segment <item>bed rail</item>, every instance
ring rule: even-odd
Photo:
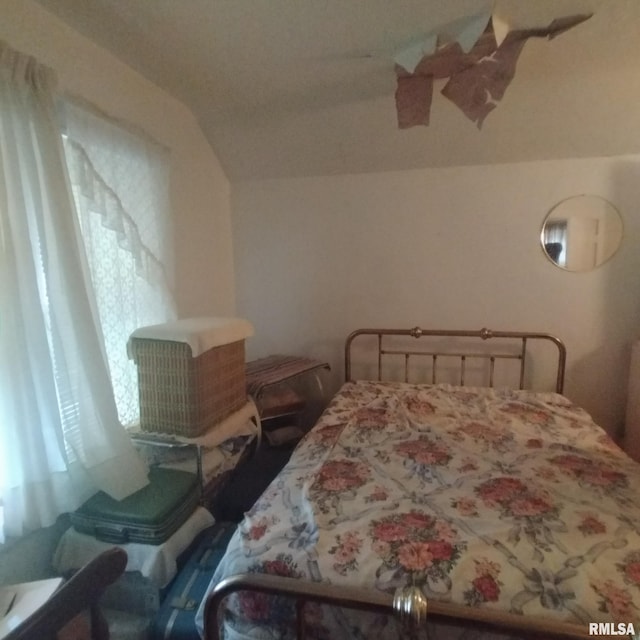
[[[398,616],[402,638],[414,638],[421,629],[423,638],[425,621],[461,625],[474,629],[483,628],[515,633],[524,640],[531,638],[550,640],[587,638],[591,636],[588,623],[583,625],[529,617],[517,614],[436,601],[427,602],[421,594],[417,599],[414,588],[400,589],[393,595],[378,591],[313,582],[278,576],[262,574],[240,574],[225,578],[216,585],[209,595],[205,605],[204,620],[204,640],[221,640],[219,612],[224,599],[235,592],[246,591],[296,598],[296,637],[301,640],[305,638],[304,606],[309,602]]]
[[[345,345],[345,381],[352,381],[352,344],[356,338],[363,336],[377,336],[377,379],[381,381],[383,356],[404,356],[405,383],[409,381],[409,366],[411,357],[431,358],[432,384],[436,384],[438,377],[438,364],[444,357],[459,359],[460,385],[464,387],[466,366],[468,360],[481,359],[489,362],[489,386],[494,387],[495,362],[499,360],[519,360],[519,389],[524,388],[526,362],[530,343],[534,341],[552,343],[557,349],[557,364],[555,392],[563,393],[566,362],[566,348],[560,339],[550,334],[542,333],[503,331],[496,331],[485,328],[473,331],[461,330],[434,330],[415,327],[411,329],[360,329],[353,332],[347,337]],[[409,336],[416,339],[425,338],[475,338],[485,341],[498,341],[500,345],[490,351],[477,352],[441,349],[429,349],[387,348],[389,337]],[[508,342],[513,348],[509,351],[504,348]],[[513,345],[520,343],[518,350],[514,352]]]

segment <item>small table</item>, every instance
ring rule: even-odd
[[[330,366],[327,362],[299,356],[273,355],[246,363],[247,393],[253,397],[258,409],[265,436],[272,445],[288,444],[300,439],[304,434],[300,418],[308,401],[287,384],[306,374],[313,374],[320,394],[323,394],[322,380],[319,374],[321,370],[329,370]]]
[[[321,369],[330,370],[330,365],[326,362],[299,356],[273,355],[246,363],[246,375],[247,393],[257,400],[261,397],[267,387],[278,384],[305,373],[313,372],[321,388],[322,384],[317,374]]]
[[[60,577],[3,586],[0,587],[0,603],[7,603],[8,610],[0,612],[4,615],[0,620],[0,640],[35,612],[47,601],[64,580]]]

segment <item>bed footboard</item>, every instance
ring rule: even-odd
[[[586,638],[590,637],[589,626],[558,622],[548,619],[533,618],[510,613],[435,601],[416,603],[413,590],[399,590],[394,596],[378,591],[303,581],[296,579],[264,574],[239,574],[227,578],[218,583],[209,595],[205,606],[204,621],[205,640],[219,640],[221,625],[219,614],[223,600],[234,592],[249,591],[278,596],[292,597],[296,602],[296,626],[298,639],[306,638],[303,610],[307,602],[398,616],[404,638],[413,638],[424,622],[450,624],[476,629],[483,629],[517,634],[518,638],[552,640]]]

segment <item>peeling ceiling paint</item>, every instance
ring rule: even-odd
[[[231,180],[353,173],[575,157],[609,156],[640,152],[640,10],[638,0],[450,0],[215,0],[37,0],[41,5],[182,101],[192,110]],[[429,127],[398,128],[395,104],[396,80],[395,53],[408,42],[460,18],[486,11],[488,7],[516,29],[548,24],[556,17],[594,13],[592,18],[551,41],[530,39],[519,57],[515,77],[496,111],[479,128],[446,100],[433,100]],[[434,80],[434,93],[443,90],[445,80]]]

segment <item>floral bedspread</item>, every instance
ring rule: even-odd
[[[562,396],[550,393],[399,383],[354,382],[345,384],[317,423],[294,452],[289,463],[245,517],[211,583],[229,575],[246,572],[263,572],[337,584],[372,587],[392,593],[401,585],[416,584],[429,598],[579,623],[606,621],[631,623],[640,621],[640,466],[625,455],[586,413]],[[293,613],[290,604],[261,595],[244,593],[230,599],[225,615],[225,638],[287,638]],[[394,637],[395,627],[378,617],[311,606],[307,615],[313,638]]]

